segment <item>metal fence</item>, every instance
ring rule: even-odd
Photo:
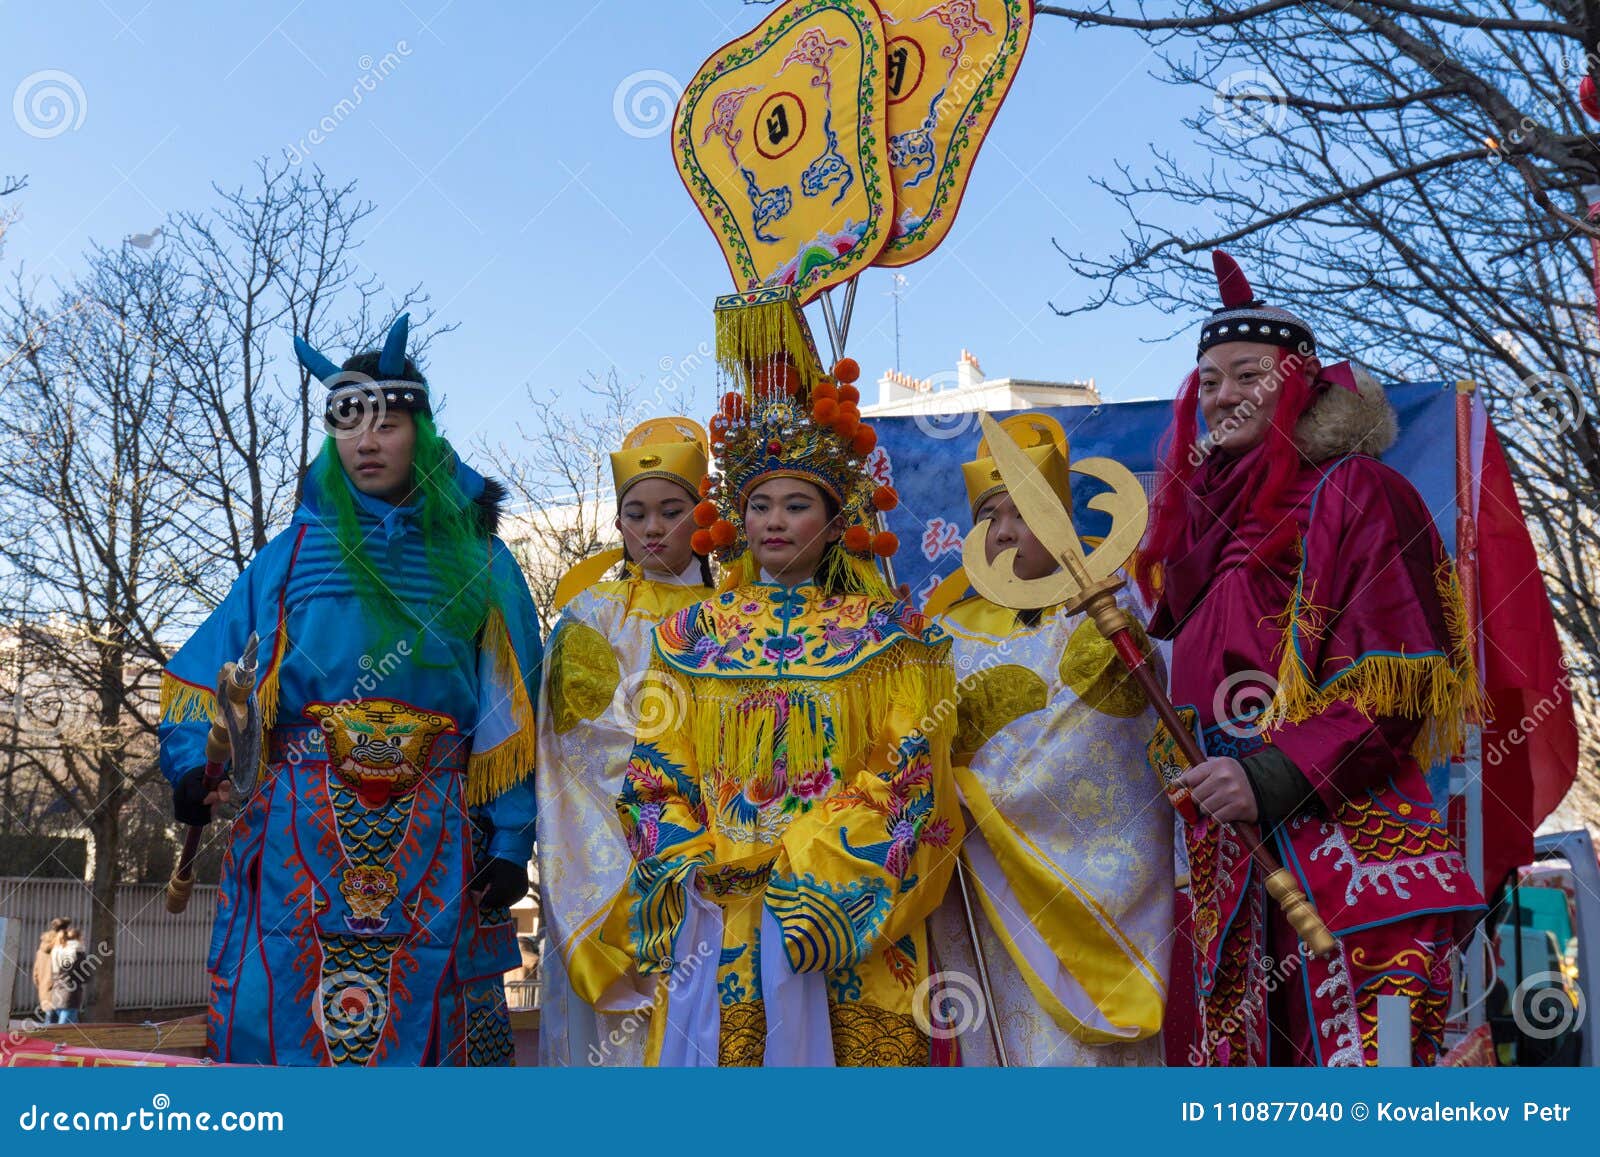
[[[538,1008],[539,979],[535,978],[520,980],[506,980],[505,987],[507,1004],[509,1008],[517,1010]]]
[[[206,1005],[208,994],[205,960],[215,911],[217,889],[213,886],[195,886],[187,911],[180,915],[169,914],[164,907],[165,885],[121,885],[117,892],[116,1008],[170,1008]],[[82,881],[0,877],[0,914],[16,919],[22,929],[15,960],[0,960],[0,966],[14,970],[13,1014],[31,1010],[37,992],[31,974],[39,936],[54,917],[65,916],[82,928],[91,963],[98,966],[102,936],[97,928],[90,889]]]

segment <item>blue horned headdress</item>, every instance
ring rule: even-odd
[[[342,369],[298,335],[294,340],[295,353],[301,365],[328,388],[324,417],[330,421],[347,421],[353,416],[390,409],[431,415],[431,404],[426,383],[404,380],[409,323],[409,314],[401,314],[391,326],[378,359],[376,380],[358,371]]]

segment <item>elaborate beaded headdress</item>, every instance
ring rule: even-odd
[[[824,561],[846,589],[888,593],[872,558],[890,558],[899,545],[895,535],[877,528],[877,515],[899,504],[894,488],[876,482],[866,467],[878,437],[859,415],[858,366],[852,358],[840,359],[829,378],[822,373],[806,322],[789,287],[776,287],[718,299],[718,356],[724,377],[740,387],[725,393],[709,425],[715,472],[702,489],[705,500],[696,508],[696,551],[716,552],[733,582],[746,581],[755,573],[744,528],[745,504],[752,489],[774,477],[794,477],[817,485],[836,503],[846,531]]]

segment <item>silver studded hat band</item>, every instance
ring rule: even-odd
[[[342,423],[391,410],[431,414],[431,405],[426,387],[419,383],[405,380],[346,382],[329,391],[325,408],[325,419],[331,422]]]
[[[342,426],[354,421],[367,423],[391,409],[431,415],[431,404],[425,383],[398,377],[412,371],[412,364],[406,353],[409,330],[409,314],[401,314],[391,326],[376,360],[376,380],[366,372],[342,369],[298,334],[294,338],[294,348],[298,362],[328,389],[324,412],[325,422]],[[353,362],[371,368],[366,355],[362,355]]]
[[[1315,353],[1316,341],[1310,326],[1288,311],[1278,307],[1253,302],[1245,307],[1219,310],[1209,317],[1202,328],[1197,354],[1202,354],[1211,347],[1229,342],[1256,342],[1290,349],[1308,356]]]

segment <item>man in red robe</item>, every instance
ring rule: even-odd
[[[1155,605],[1150,634],[1173,640],[1172,700],[1196,725],[1207,759],[1181,776],[1205,817],[1188,829],[1197,1010],[1191,1061],[1210,1065],[1342,1065],[1375,1063],[1379,995],[1409,997],[1413,1062],[1427,1065],[1439,1057],[1451,988],[1450,950],[1484,906],[1425,781],[1425,769],[1456,751],[1480,699],[1464,607],[1451,563],[1422,498],[1401,474],[1376,459],[1396,438],[1396,418],[1378,383],[1346,363],[1323,367],[1310,326],[1288,311],[1259,302],[1231,257],[1213,255],[1223,304],[1202,327],[1197,366],[1179,393],[1138,578]],[[1334,954],[1311,959],[1262,887],[1260,873],[1224,824],[1259,824],[1265,841],[1295,875],[1338,941]]]

